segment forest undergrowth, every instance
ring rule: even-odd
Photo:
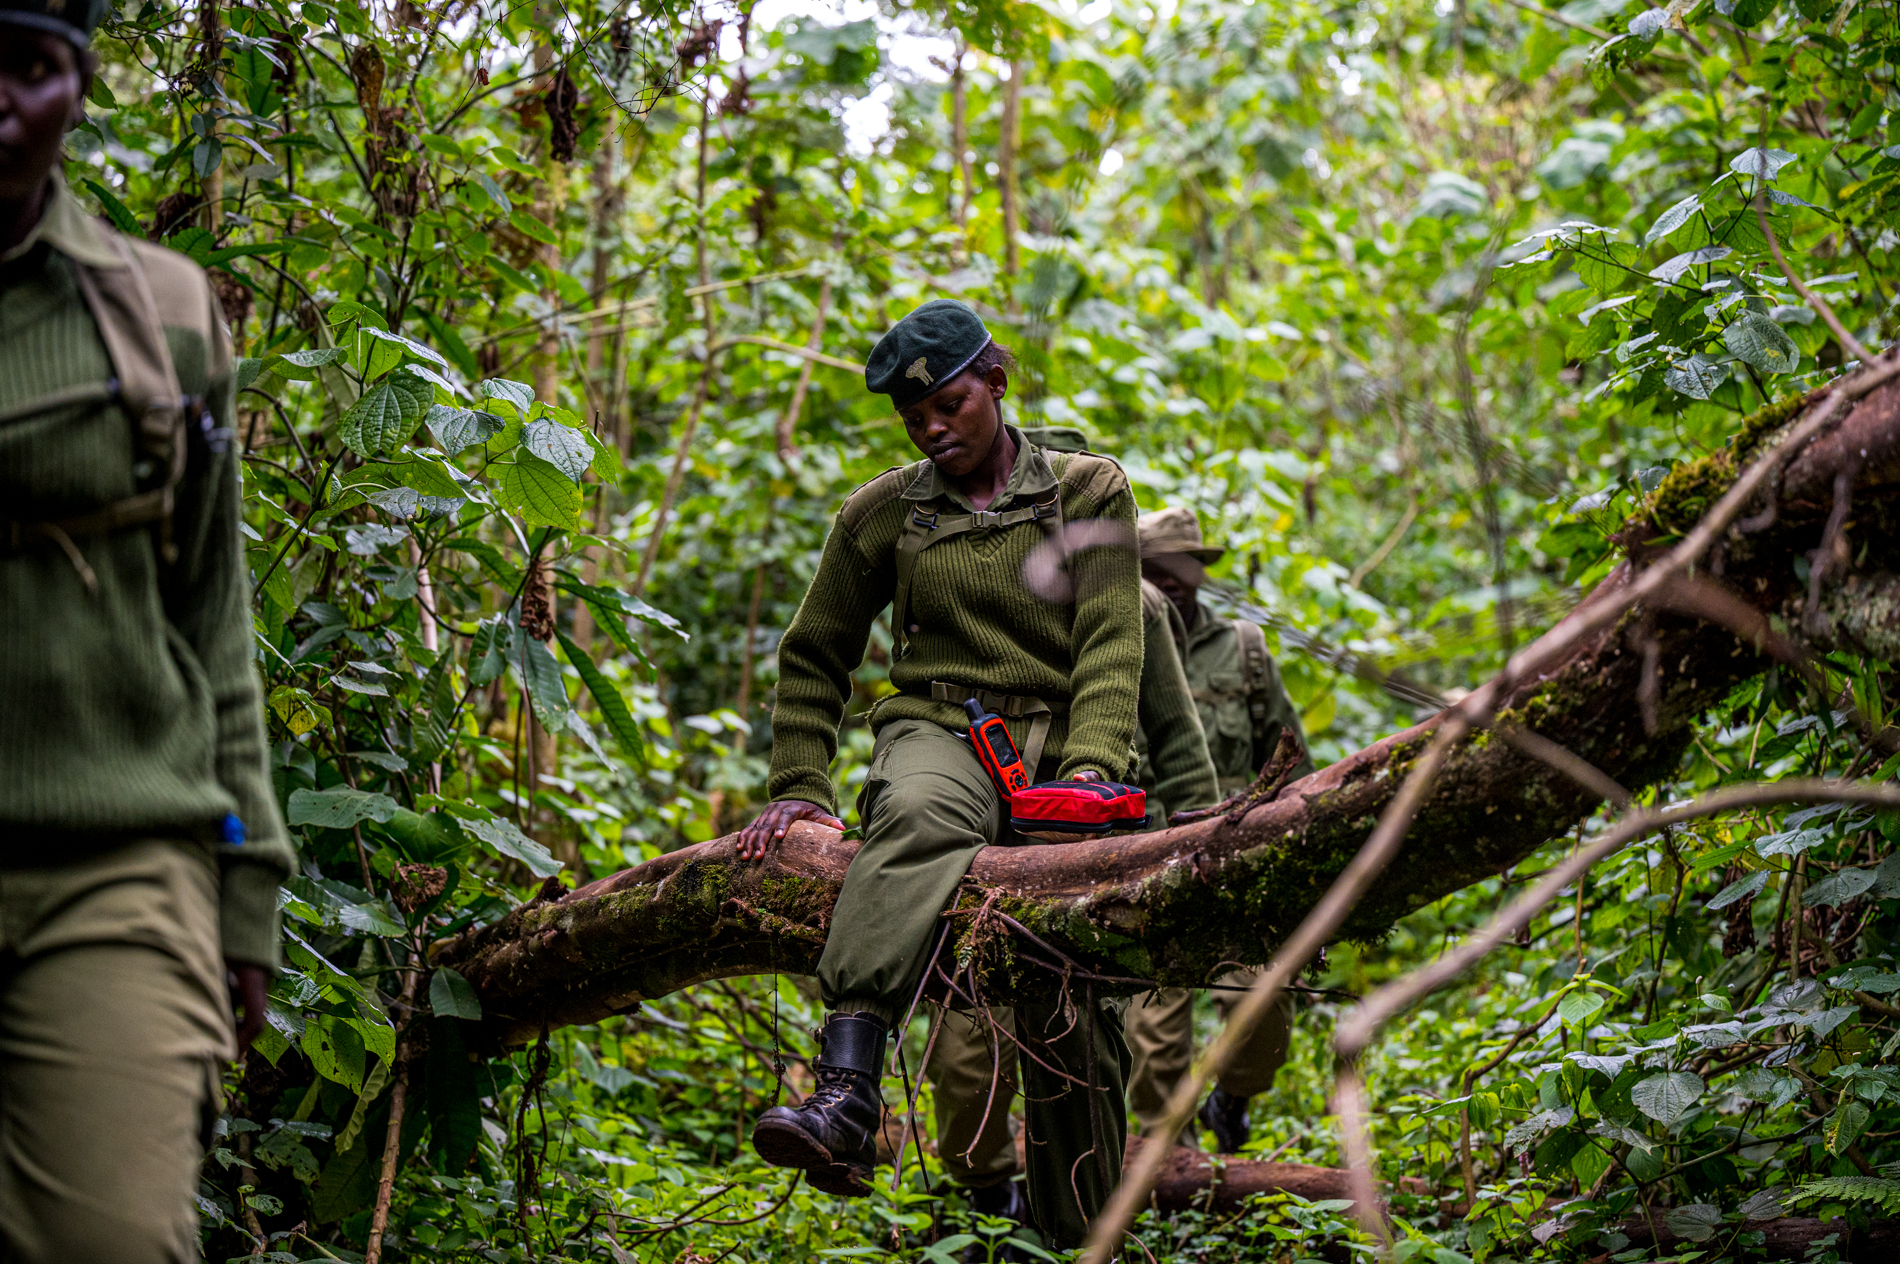
[[[911,452],[856,372],[876,337],[915,302],[951,294],[975,305],[1021,361],[1010,419],[1076,429],[1127,469],[1143,509],[1188,504],[1225,546],[1214,601],[1263,620],[1322,765],[1475,690],[1626,556],[1620,529],[1678,466],[1724,447],[1764,406],[1822,385],[1894,339],[1900,239],[1899,16],[1890,0],[1571,0],[1318,0],[797,5],[144,0],[108,22],[88,120],[69,141],[68,183],[96,211],[209,267],[234,331],[257,634],[281,798],[305,864],[284,895],[286,965],[260,1045],[235,1069],[199,1199],[208,1260],[675,1261],[956,1258],[995,1251],[1007,1226],[971,1218],[926,1144],[860,1202],[820,1196],[750,1155],[750,1118],[808,1085],[816,991],[795,976],[714,980],[502,1055],[481,1045],[481,997],[426,949],[561,882],[570,887],[733,828],[763,799],[775,654],[841,496]],[[1900,815],[1831,805],[1734,813],[1676,827],[1605,860],[1475,971],[1390,1023],[1363,1064],[1378,1173],[1393,1183],[1389,1248],[1335,1202],[1278,1196],[1141,1218],[1127,1258],[1195,1260],[1763,1259],[1779,1223],[1821,1221],[1790,1258],[1853,1258],[1853,1233],[1900,1214]],[[1338,942],[1305,977],[1292,1060],[1256,1108],[1247,1157],[1340,1166],[1331,1036],[1350,1000],[1437,958],[1604,823],[1600,816],[1506,872],[1409,915],[1377,942]],[[1896,678],[1884,658],[1838,654],[1752,678],[1712,711],[1656,805],[1743,780],[1896,773],[1850,714],[1889,725]],[[840,746],[841,802],[862,782],[890,638],[879,629]]]

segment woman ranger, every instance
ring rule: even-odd
[[[836,518],[810,589],[781,644],[769,807],[739,836],[740,857],[762,859],[800,819],[840,827],[829,769],[850,684],[877,614],[891,606],[894,693],[873,708],[874,755],[858,804],[864,840],[845,877],[818,972],[827,1014],[814,1091],[798,1108],[774,1107],[756,1122],[753,1145],[766,1162],[805,1170],[815,1188],[862,1195],[872,1170],[886,1037],[917,997],[940,921],[978,850],[1015,840],[992,782],[965,739],[967,698],[1004,717],[1035,779],[1118,780],[1131,768],[1143,643],[1138,559],[1130,549],[1097,546],[1070,558],[1073,603],[1055,605],[1032,594],[1021,577],[1029,551],[1076,519],[1103,518],[1133,527],[1133,498],[1119,466],[1095,454],[1046,453],[1001,419],[1011,360],[967,306],[939,299],[915,309],[878,342],[866,367],[867,388],[888,395],[925,460],[887,471],[848,496]],[[1079,1015],[1032,1004],[1015,1008],[1015,1039],[1025,1046],[1030,1210],[1037,1227],[1061,1244],[1077,1243],[1119,1174],[1125,1125],[1122,1089],[1127,1057],[1115,1015],[1096,1006]]]

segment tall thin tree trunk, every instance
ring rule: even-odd
[[[953,220],[960,231],[966,228],[974,189],[969,157],[967,82],[964,69],[966,45],[960,36],[954,47],[955,62],[952,77],[952,136],[955,158],[954,168],[957,174],[957,188],[951,204]]]
[[[1010,61],[1010,75],[1005,91],[999,143],[999,160],[1004,240],[1005,273],[1013,277],[1020,271],[1020,247],[1017,239],[1020,229],[1020,193],[1017,169],[1019,149],[1021,86],[1024,69],[1021,61]],[[1012,295],[1011,311],[1018,305]]]
[[[223,34],[218,0],[200,0],[200,21],[204,60],[210,76],[210,89],[213,94],[219,82]],[[221,161],[218,166],[203,177],[202,185],[206,206],[207,226],[215,234],[223,223],[223,165]],[[207,139],[216,139],[215,117],[213,114]]]
[[[710,391],[715,365],[715,312],[711,287],[705,220],[710,104],[709,91],[702,94],[702,110],[698,137],[696,199],[699,212],[695,245],[704,329],[704,359],[693,402],[676,448],[671,468],[632,589],[636,597],[644,591],[662,541],[672,505],[684,476],[692,444]]]

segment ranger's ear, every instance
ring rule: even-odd
[[[1006,397],[1008,388],[1008,377],[1007,370],[1001,365],[996,365],[991,367],[985,380],[993,400],[999,401]]]

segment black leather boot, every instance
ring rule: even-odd
[[[855,1197],[867,1195],[876,1160],[875,1135],[883,1114],[880,1081],[887,1031],[883,1022],[872,1015],[833,1013],[819,1035],[821,1052],[815,1065],[816,1087],[799,1107],[776,1106],[765,1112],[754,1125],[753,1144],[760,1158],[772,1165],[804,1170],[809,1184],[822,1192]]]
[[[1227,1154],[1238,1153],[1251,1137],[1248,1110],[1249,1098],[1229,1094],[1216,1086],[1202,1105],[1198,1113],[1200,1122],[1215,1135],[1218,1153]]]
[[[972,1212],[1010,1220],[1021,1226],[1027,1226],[1029,1211],[1022,1184],[1014,1180],[1006,1180],[997,1184],[964,1189],[964,1195]],[[992,1258],[983,1241],[966,1246],[961,1256],[963,1264],[984,1264]],[[1027,1253],[1006,1245],[995,1251],[994,1260],[999,1264],[1013,1264],[1030,1259]]]

